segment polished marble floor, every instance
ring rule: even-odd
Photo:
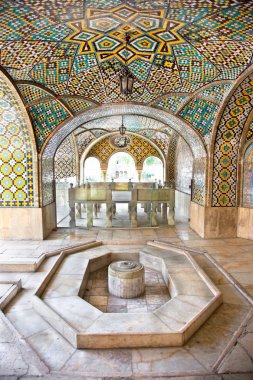
[[[0,241],[0,260],[10,261],[32,259],[36,261],[42,253],[54,250],[60,247],[93,240],[101,240],[108,245],[113,252],[134,254],[149,240],[158,240],[183,246],[190,250],[194,258],[216,285],[223,292],[223,303],[219,308],[183,347],[178,347],[139,349],[77,350],[58,333],[32,309],[32,296],[34,291],[58,256],[46,259],[35,273],[17,271],[12,273],[4,272],[0,273],[0,299],[7,290],[6,282],[10,283],[22,279],[22,289],[5,309],[0,320],[0,379],[8,379],[26,378],[30,380],[39,376],[51,379],[133,379],[142,378],[204,380],[253,380],[253,241],[238,238],[222,239],[202,239],[183,222],[179,222],[173,227],[126,229],[75,229],[61,228],[51,234],[46,241]]]

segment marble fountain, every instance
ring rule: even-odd
[[[97,271],[108,267],[118,259],[118,255],[110,251],[109,247],[101,242],[94,241],[77,247],[63,249],[57,259],[36,290],[33,297],[33,308],[57,331],[76,348],[122,348],[183,346],[188,340],[210,316],[222,302],[222,294],[188,252],[180,248],[170,244],[152,241],[148,242],[135,259],[140,268],[159,272],[168,289],[170,296],[163,304],[153,310],[145,312],[117,313],[103,311],[88,302],[85,296],[90,276]],[[139,276],[131,291],[138,288],[139,292],[131,294],[134,298],[144,291],[144,285]],[[120,262],[130,263],[129,258],[124,256]],[[120,293],[115,296],[126,297],[125,293]],[[116,288],[120,288],[117,281]],[[110,274],[109,276],[109,289],[110,287]]]

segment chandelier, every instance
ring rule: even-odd
[[[128,69],[127,62],[128,61],[127,57],[128,49],[127,51],[128,44],[130,40],[130,36],[127,32],[125,35],[125,66],[121,73],[120,80],[120,91],[123,95],[127,96],[132,93],[134,81],[134,77],[130,70]]]
[[[127,146],[130,142],[130,139],[125,135],[126,131],[126,127],[124,125],[123,114],[122,116],[122,123],[120,127],[119,126],[120,137],[116,139],[115,144],[116,142],[117,146],[122,148]]]

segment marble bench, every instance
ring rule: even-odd
[[[33,300],[33,306],[38,313],[71,343],[74,347],[83,348],[152,347],[177,346],[182,346],[189,338],[206,320],[222,302],[222,297],[220,292],[187,252],[172,247],[154,246],[150,244],[140,251],[139,260],[144,266],[161,271],[169,289],[172,299],[153,312],[139,313],[104,313],[82,299],[88,279],[89,273],[109,265],[113,258],[108,248],[98,242],[93,246],[88,246],[75,254],[68,250],[63,251],[35,293]]]

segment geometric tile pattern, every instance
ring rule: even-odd
[[[252,21],[251,17],[247,17],[252,11],[252,3],[247,1],[240,2],[234,1],[233,7],[223,7],[225,8],[216,13],[211,14],[204,18],[197,21],[196,24],[198,27],[203,28],[207,31],[214,33],[214,36],[220,35],[224,36],[224,40],[240,41],[241,42],[248,43],[253,41],[252,29]],[[224,2],[224,4],[229,6],[229,2]],[[226,64],[230,64],[230,60],[228,60]],[[222,2],[216,2],[219,4]]]
[[[164,97],[152,104],[156,107],[157,107],[161,108],[167,111],[169,111],[175,114],[179,110],[183,103],[187,100],[187,96],[183,95],[178,95],[175,94]]]
[[[25,1],[7,2],[0,12],[1,64],[15,80],[26,80],[33,84],[38,83],[53,91],[58,96],[82,96],[101,103],[117,102],[121,99],[118,93],[118,79],[126,59],[131,70],[136,77],[134,94],[128,98],[132,101],[147,103],[155,100],[157,96],[171,92],[175,95],[185,93],[191,93],[216,79],[235,79],[250,64],[252,35],[250,13],[253,8],[252,1],[245,5],[237,1],[198,1],[186,2],[142,1],[98,0],[94,1],[58,0],[47,6],[46,1]],[[130,32],[130,41],[126,49],[124,34]],[[165,107],[169,107],[169,103],[165,103]],[[215,96],[215,90],[211,96]]]
[[[211,85],[206,88],[198,93],[198,96],[202,96],[210,99],[216,101],[221,102],[223,99],[227,94],[231,88],[232,87],[232,83],[221,83],[219,84]]]
[[[216,79],[219,74],[219,72],[216,67],[211,61],[206,58],[206,54],[202,53],[192,45],[188,43],[184,43],[175,47],[174,52],[177,58],[177,66],[179,71],[182,84],[178,90],[178,92],[193,92],[199,88],[205,83],[208,83]]]
[[[96,139],[96,138],[93,133],[88,130],[84,132],[77,135],[76,136],[76,141],[78,153],[79,158],[80,160],[81,156],[89,144]]]
[[[170,138],[170,134],[168,134],[162,130],[162,131],[157,132],[152,135],[150,139],[151,141],[155,143],[158,148],[163,152],[164,156],[166,156],[168,148],[168,143]]]
[[[252,139],[253,135],[253,122],[252,122],[249,127],[247,133],[246,137],[246,141],[248,141]]]
[[[119,93],[119,76],[126,60],[135,77],[133,94],[126,100],[135,103],[151,103],[156,107],[175,113],[180,111],[180,116],[189,122],[203,136],[209,136],[217,111],[217,103],[222,101],[232,85],[226,81],[235,79],[252,63],[252,21],[253,3],[236,0],[217,1],[205,0],[182,1],[106,0],[57,0],[50,2],[50,6],[43,0],[0,1],[0,63],[18,85],[34,126],[37,143],[39,149],[56,127],[70,116],[66,109],[54,98],[50,98],[54,94],[65,102],[74,113],[80,112],[94,105],[126,101]],[[214,173],[216,184],[213,191],[214,195],[213,204],[223,206],[235,204],[235,177],[234,168],[236,143],[232,140],[239,138],[240,133],[236,126],[217,136],[215,158],[219,169]],[[245,109],[241,115],[232,116],[241,125],[247,105],[234,104]],[[127,50],[124,41],[124,34],[130,32],[130,41]],[[156,142],[165,153],[166,143],[162,144],[158,136]],[[199,93],[187,104],[183,103],[199,89]],[[155,132],[150,129],[146,132],[146,136],[152,138]],[[249,127],[247,139],[251,138],[252,127]],[[46,185],[49,189],[52,184],[51,180]],[[220,141],[226,145],[218,147]],[[221,119],[220,127],[225,128]],[[217,83],[218,79],[226,82]],[[229,162],[228,157],[234,162]]]
[[[158,152],[150,143],[145,140],[141,138],[136,136],[132,136],[131,139],[131,143],[127,147],[126,151],[131,154],[134,158],[137,165],[142,165],[146,158],[151,156],[155,156],[159,158],[160,158],[160,154]]]
[[[0,81],[0,112],[1,116],[0,125],[0,207],[31,207],[35,205],[34,192],[33,165],[33,150],[31,144],[31,138],[26,120],[16,98],[13,94],[7,82],[1,76]]]
[[[155,156],[160,158],[160,155],[156,149],[149,143],[145,140],[139,137],[129,134],[128,133],[128,137],[130,137],[130,141],[129,145],[125,148],[117,148],[110,143],[110,138],[108,137],[100,141],[92,147],[87,156],[88,157],[95,157],[99,160],[101,164],[107,165],[111,155],[117,152],[122,151],[126,152],[132,155],[135,161],[136,165],[142,166],[145,159],[150,156]]]
[[[23,101],[26,106],[33,102],[40,101],[38,100],[42,100],[45,98],[53,98],[53,95],[44,90],[39,87],[31,85],[23,84],[19,84],[18,87],[22,96]]]
[[[69,117],[69,114],[63,106],[56,100],[52,99],[53,100],[42,101],[41,103],[32,105],[28,107],[29,112],[32,119],[35,130],[36,138],[38,149],[40,151],[43,144],[47,137],[53,130],[55,128],[63,121]]]
[[[95,104],[96,103],[92,102],[82,99],[76,98],[72,97],[74,98],[68,97],[70,98],[62,98],[63,101],[68,105],[71,110],[75,113],[85,110],[86,108],[94,106]]]
[[[57,149],[54,161],[55,169],[55,179],[59,179],[71,177],[75,177],[77,175],[76,160],[75,138],[73,134],[70,134],[62,143],[58,149]]]
[[[243,207],[253,207],[253,144],[250,144],[246,151],[243,162]]]
[[[175,171],[176,153],[177,145],[179,137],[179,135],[178,134],[174,132],[171,137],[171,138],[169,142],[167,158],[166,157],[167,166],[166,171],[167,169],[167,181],[169,186],[174,187],[175,185]]]
[[[179,112],[179,116],[188,122],[204,137],[204,136],[212,131],[213,126],[218,109],[218,105],[210,101],[198,98],[194,98],[184,106],[184,108]]]
[[[238,152],[241,135],[247,119],[253,107],[253,76],[249,76],[242,81],[233,94],[225,108],[217,131],[214,150],[213,173],[212,206],[236,206],[237,196],[237,172]]]
[[[240,42],[231,42],[230,40],[221,42],[219,41],[209,41],[198,43],[193,44],[200,52],[206,55],[209,61],[216,65],[226,69],[230,70],[230,74],[228,79],[235,79],[238,74],[236,68],[239,66],[246,65],[250,62],[252,53],[250,46],[245,45]],[[229,60],[227,56],[227,55],[229,55]],[[221,75],[219,79],[222,79]]]

